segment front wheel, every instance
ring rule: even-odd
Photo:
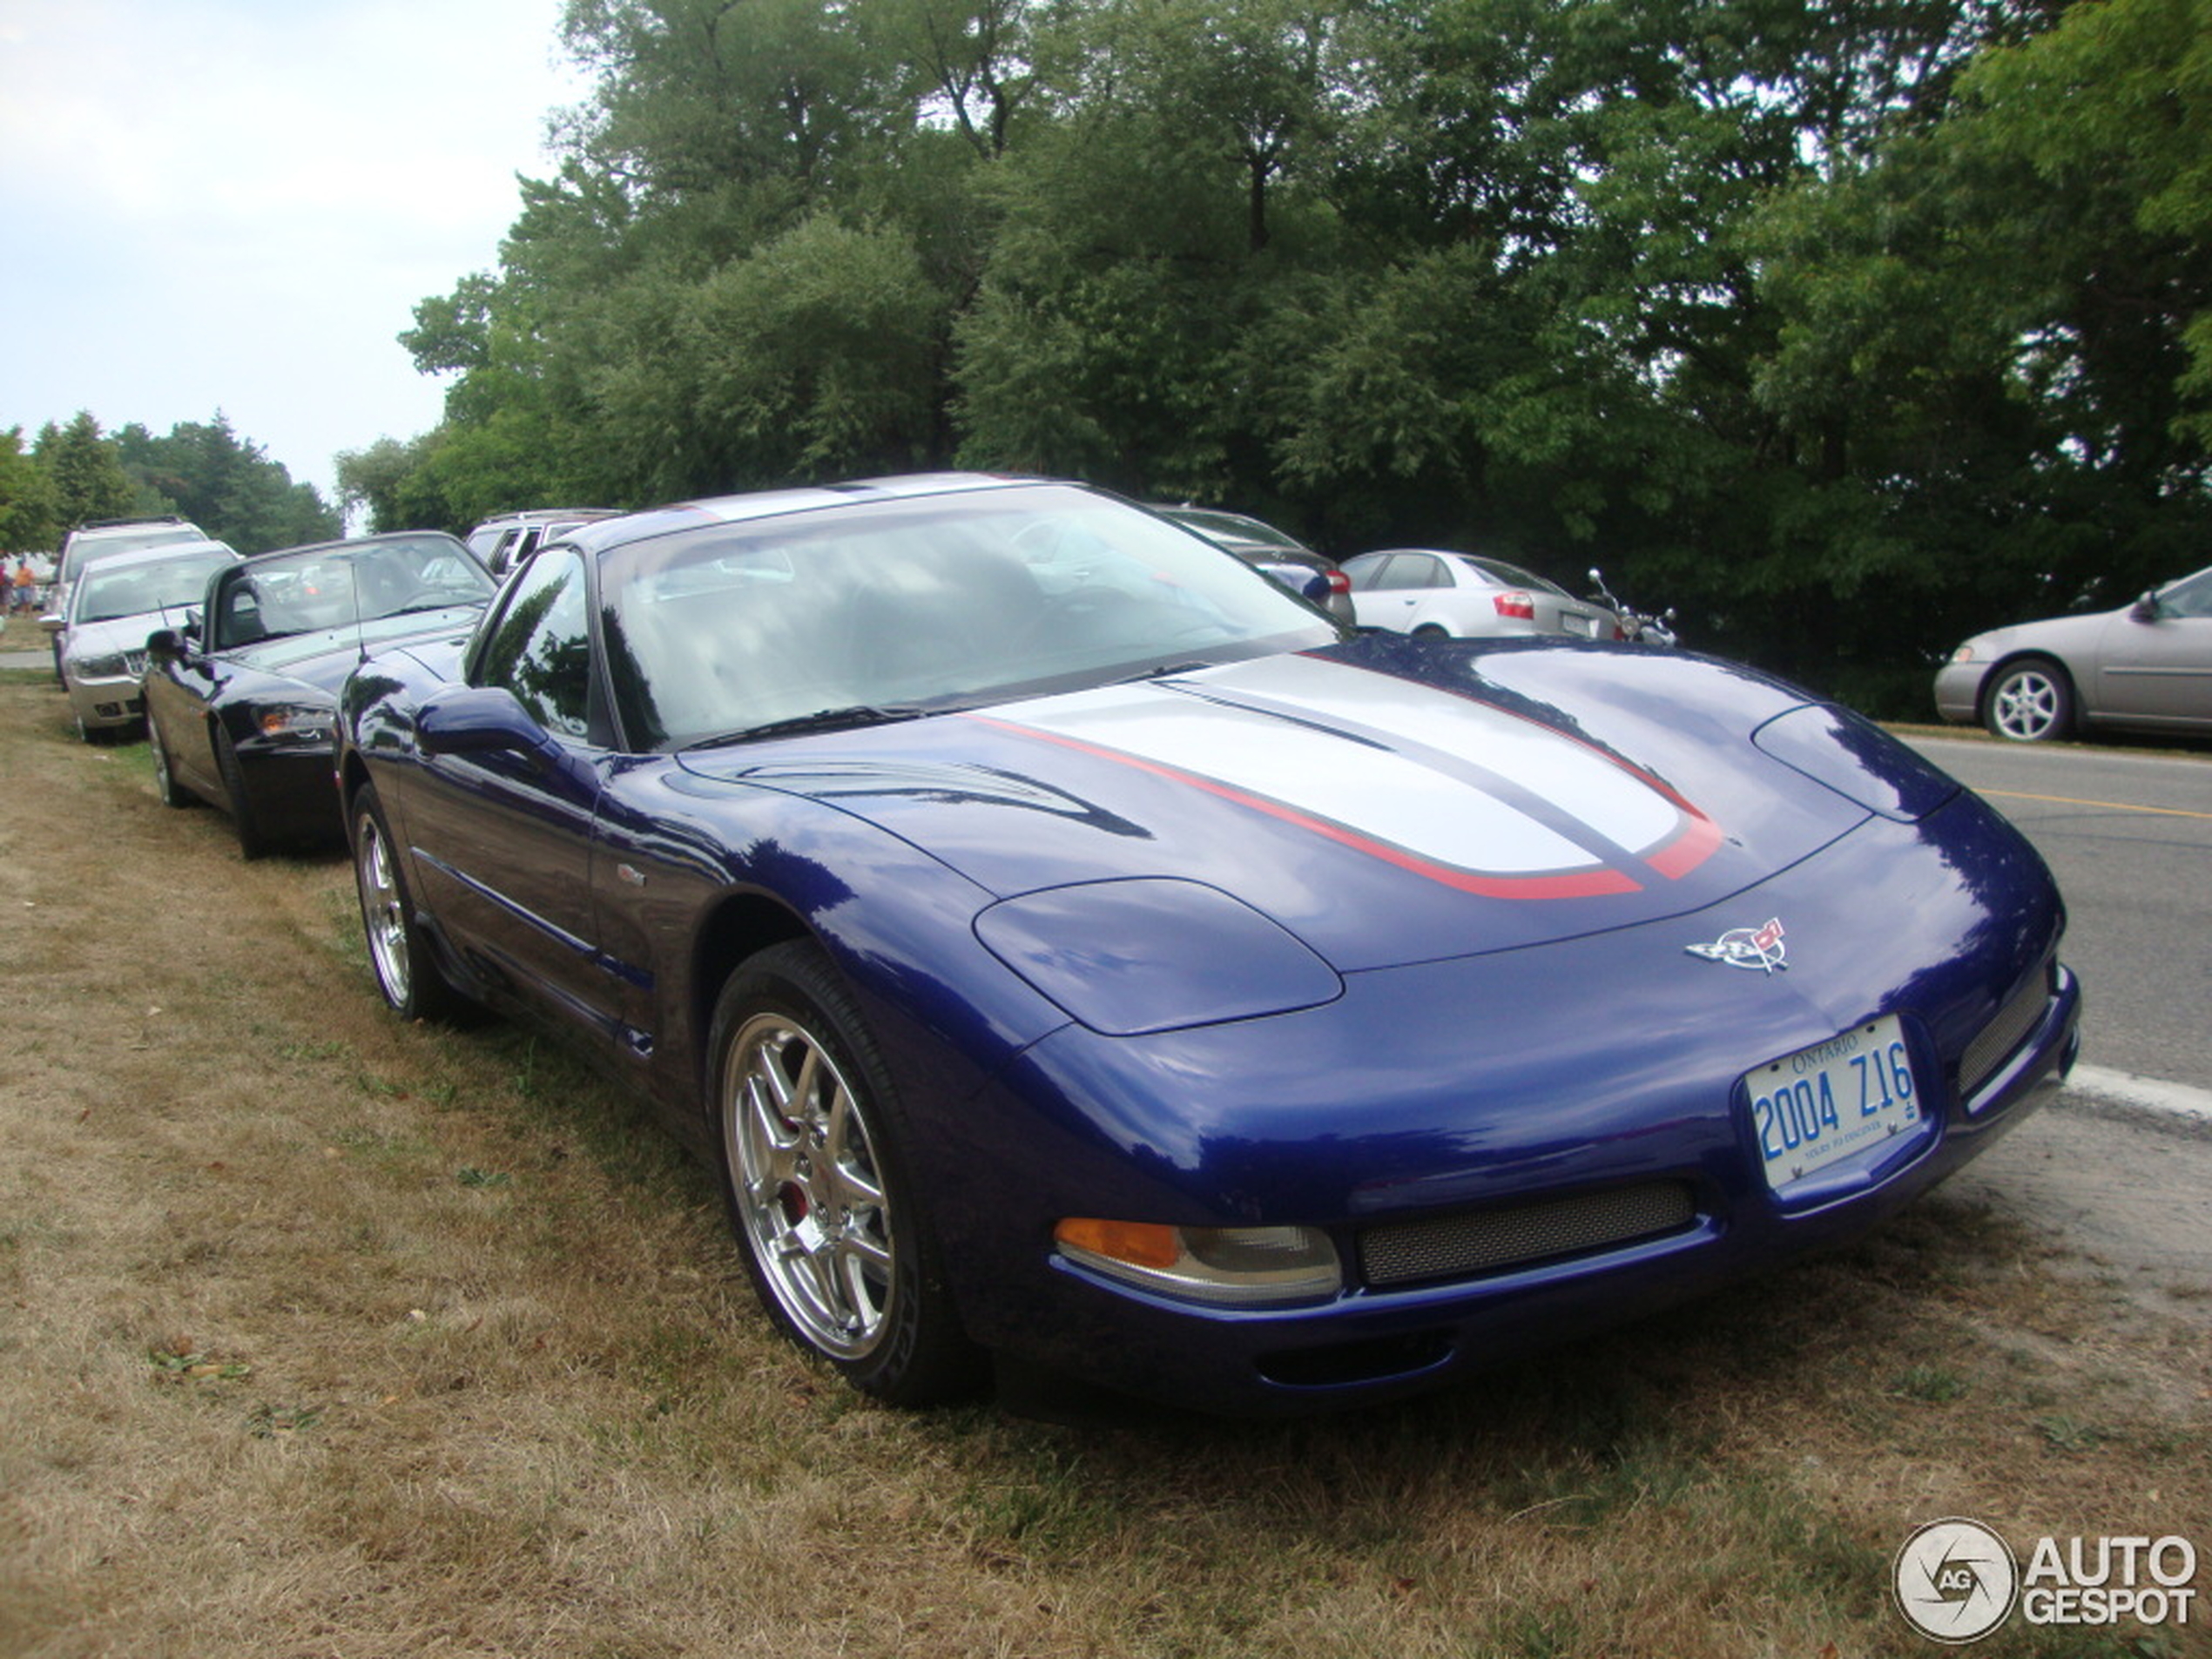
[[[2073,721],[2073,690],[2063,671],[2050,663],[2031,661],[2013,664],[2003,671],[1991,685],[1985,705],[1985,723],[1994,736],[2012,741],[2035,742],[2060,739],[2069,733]]]
[[[466,1001],[444,979],[417,922],[394,844],[373,785],[363,784],[351,798],[348,815],[354,871],[368,952],[379,989],[388,1004],[404,1018],[444,1019],[465,1010]]]
[[[812,941],[791,941],[760,953],[733,974],[718,1002],[712,1035],[714,1127],[726,1204],[758,1293],[780,1327],[801,1346],[831,1363],[859,1390],[898,1406],[929,1405],[972,1392],[983,1378],[983,1358],[962,1331],[941,1271],[922,1192],[906,1170],[894,1137],[899,1120],[895,1089],[862,1015],[833,965]]]
[[[232,741],[226,733],[217,732],[213,745],[218,772],[223,783],[234,831],[244,860],[258,860],[269,850],[270,843],[253,809],[242,767]]]
[[[165,806],[180,809],[192,806],[194,799],[177,783],[165,740],[149,703],[146,717],[146,729],[155,783],[158,798]]]

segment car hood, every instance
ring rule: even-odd
[[[179,605],[161,610],[94,622],[79,622],[70,626],[64,633],[65,651],[72,658],[145,651],[148,636],[156,631],[181,625],[189,607]]]
[[[464,642],[481,612],[481,605],[463,605],[380,619],[358,627],[352,625],[271,639],[224,652],[225,660],[239,667],[310,685],[334,698],[365,658],[392,651]]]
[[[773,788],[837,806],[912,842],[1000,898],[1109,881],[1182,881],[1218,890],[1285,927],[1340,972],[1442,959],[1603,932],[1710,907],[1807,857],[1874,814],[1913,823],[1955,792],[1957,786],[1859,720],[1747,669],[1680,654],[1528,642],[1437,646],[1377,635],[1329,648],[856,732],[685,754],[681,765],[699,778]]]

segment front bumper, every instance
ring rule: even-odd
[[[1980,721],[1980,694],[1991,664],[1978,659],[1964,663],[1947,663],[1939,671],[1934,681],[1934,696],[1938,713],[1946,722],[1974,725]]]
[[[73,715],[86,730],[111,730],[142,725],[145,711],[142,685],[138,678],[129,676],[86,678],[69,671],[64,677]]]
[[[939,1218],[961,1314],[977,1339],[1053,1370],[1197,1409],[1263,1414],[1326,1409],[1396,1395],[1746,1277],[1859,1232],[1948,1176],[2055,1089],[2079,1052],[2080,987],[2053,959],[2063,913],[2033,854],[1979,800],[1962,795],[1933,816],[1951,826],[1870,824],[1793,871],[1707,913],[1527,949],[1348,975],[1345,996],[1319,1009],[1122,1041],[1068,1027],[1037,1044],[924,1156],[951,1160],[931,1186],[991,1195]],[[1745,1075],[1882,1013],[1900,1018],[1928,1106],[1921,1130],[1777,1192],[1762,1174]],[[1316,1305],[1255,1311],[1196,1305],[1109,1280],[1051,1252],[1053,1220],[1074,1213],[1198,1225],[1303,1224],[1328,1231],[1347,1271],[1344,1290]],[[1535,1240],[1477,1269],[1378,1283],[1374,1243],[1443,1223]],[[1784,974],[1743,973],[1686,954],[1686,946],[1779,910],[1798,953]],[[1586,1204],[1631,1218],[1553,1247],[1545,1229]]]
[[[272,840],[290,845],[337,846],[346,841],[345,815],[335,778],[335,740],[306,741],[288,737],[273,738],[256,733],[236,742],[235,752],[259,829]]]

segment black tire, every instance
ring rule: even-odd
[[[164,806],[174,809],[182,809],[195,805],[194,798],[177,783],[166,743],[149,704],[146,718],[146,732],[158,795]]]
[[[1992,681],[1983,700],[1984,724],[1995,737],[2015,742],[2054,741],[2070,736],[2074,727],[2075,704],[2074,690],[2065,670],[2049,660],[2035,658],[2008,664]]]
[[[1451,637],[1449,631],[1441,625],[1431,623],[1421,624],[1412,631],[1412,637],[1420,640],[1432,641],[1446,640]]]
[[[445,980],[419,924],[394,841],[373,786],[364,783],[354,792],[348,803],[347,824],[365,939],[373,974],[381,994],[394,1010],[405,1019],[448,1020],[468,1012],[469,1002]]]
[[[900,1155],[906,1123],[894,1084],[850,991],[819,946],[803,940],[772,947],[751,959],[727,982],[718,1002],[711,1029],[709,1116],[728,1213],[757,1292],[779,1327],[800,1347],[834,1366],[856,1389],[897,1406],[928,1406],[974,1393],[988,1375],[987,1359],[963,1331],[944,1277],[924,1194]]]
[[[235,749],[227,735],[219,729],[213,737],[216,763],[228,801],[229,812],[243,859],[249,860],[259,859],[270,850],[271,842],[255,816]]]

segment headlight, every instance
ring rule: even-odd
[[[1057,1224],[1054,1241],[1066,1258],[1124,1282],[1162,1294],[1217,1305],[1255,1305],[1329,1298],[1342,1287],[1341,1270],[1334,1246],[1325,1233],[1304,1226],[1197,1228],[1071,1217]]]
[[[121,678],[128,674],[130,666],[122,652],[81,656],[70,660],[70,668],[79,677],[89,678]]]
[[[1973,642],[1968,642],[1959,646],[1952,655],[1951,661],[1954,664],[1966,664],[1976,660],[1976,647]]]
[[[262,709],[258,724],[262,737],[280,742],[307,743],[329,743],[334,737],[335,711],[327,705],[274,704]]]
[[[1216,887],[1176,878],[1132,878],[1069,885],[1004,900],[980,913],[974,926],[981,941],[1010,969],[1078,1022],[1106,1036],[1126,1037],[1289,1012],[1327,1003],[1342,995],[1343,982],[1331,966],[1276,921]]]

